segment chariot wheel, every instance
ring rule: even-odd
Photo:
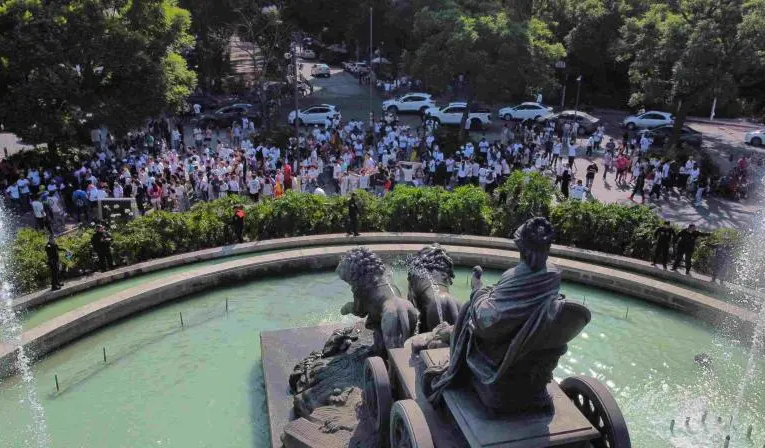
[[[414,400],[407,399],[398,401],[392,406],[390,417],[390,448],[434,448],[434,444],[425,417],[420,408]]]
[[[601,434],[601,438],[589,442],[595,448],[630,448],[631,444],[628,429],[620,408],[606,386],[596,379],[582,376],[567,377],[560,383],[560,387],[573,402],[576,407]]]
[[[370,357],[365,360],[364,369],[364,376],[363,399],[364,407],[374,426],[381,439],[385,437],[388,426],[392,403],[392,397],[390,380],[383,360],[379,357]]]

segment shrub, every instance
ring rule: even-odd
[[[566,201],[557,205],[550,214],[550,220],[556,230],[555,243],[650,260],[653,243],[653,233],[662,221],[648,207],[637,205],[629,207],[616,204],[605,204],[593,201]]]
[[[11,280],[19,291],[25,292],[30,291],[50,283],[50,273],[47,264],[47,258],[44,248],[47,242],[47,237],[45,233],[29,228],[22,228],[18,232],[10,248],[10,266]]]
[[[476,186],[470,185],[459,187],[449,194],[444,194],[438,208],[438,231],[448,233],[482,235],[487,235],[490,227],[491,219],[491,210],[489,197],[484,190]]]
[[[521,224],[533,217],[549,217],[554,191],[548,178],[538,173],[524,173],[520,171],[515,171],[508,178],[496,191],[496,203],[491,221],[492,225],[492,235],[503,237],[510,237]]]
[[[440,202],[447,192],[441,188],[420,188],[402,185],[398,185],[388,194],[383,197],[381,206],[384,218],[383,227],[389,231],[399,232],[403,231],[416,232],[437,232]]]

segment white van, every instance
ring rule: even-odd
[[[314,64],[311,70],[311,75],[314,77],[325,77],[329,78],[330,76],[330,68],[328,65],[324,64]]]

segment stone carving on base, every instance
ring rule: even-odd
[[[408,298],[417,308],[421,316],[420,331],[424,333],[433,330],[441,323],[454,324],[459,312],[459,305],[456,299],[449,293],[449,288],[452,284],[454,276],[452,260],[443,248],[438,244],[433,244],[423,248],[415,255],[407,258],[406,263],[408,274]]]
[[[431,403],[440,404],[443,392],[446,388],[472,387],[484,405],[492,412],[507,413],[550,410],[551,402],[546,386],[552,379],[552,373],[560,358],[567,350],[567,343],[577,335],[590,320],[590,312],[580,305],[566,302],[559,292],[562,272],[547,261],[554,233],[551,224],[543,218],[532,218],[515,232],[514,239],[521,256],[521,263],[504,273],[496,286],[482,286],[480,267],[474,270],[470,301],[464,304],[455,323],[451,340],[449,365],[431,368],[425,375],[425,391]]]
[[[375,446],[377,434],[361,410],[364,363],[368,357],[385,356],[386,349],[401,347],[416,331],[420,314],[412,303],[402,298],[393,281],[390,271],[379,256],[365,248],[356,248],[347,252],[337,267],[338,276],[352,287],[354,300],[343,306],[340,312],[366,318],[364,323],[334,331],[321,350],[314,352],[295,366],[289,380],[295,413],[299,418],[286,424],[282,440],[286,447],[320,446],[324,448],[354,446]]]
[[[408,338],[415,334],[419,318],[419,313],[412,303],[402,298],[399,289],[394,285],[391,272],[378,255],[365,248],[355,248],[348,251],[341,260],[336,270],[340,278],[351,286],[353,293],[353,300],[342,307],[341,312],[344,316],[351,313],[357,316],[366,318],[366,327],[374,331],[376,344],[384,354],[384,349],[400,348]]]

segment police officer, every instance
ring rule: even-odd
[[[710,234],[697,231],[694,224],[690,224],[687,228],[682,230],[677,234],[676,243],[675,261],[671,270],[676,271],[685,257],[686,275],[690,273],[692,255],[695,249],[696,240],[700,237],[710,236]]]
[[[102,224],[98,224],[95,232],[91,240],[92,246],[98,257],[98,261],[101,272],[105,272],[113,267],[113,263],[111,251],[111,237]]]
[[[47,257],[47,262],[51,275],[51,291],[59,290],[64,285],[59,279],[60,270],[59,255],[59,248],[52,233],[50,234],[45,249]]]
[[[660,259],[665,270],[667,269],[667,263],[669,256],[669,250],[671,243],[675,236],[675,232],[672,228],[669,221],[665,221],[663,225],[655,230],[654,237],[657,242],[652,264],[655,266]]]
[[[352,192],[348,204],[348,230],[347,235],[359,236],[358,229],[358,221],[359,209],[358,200],[356,192]]]

